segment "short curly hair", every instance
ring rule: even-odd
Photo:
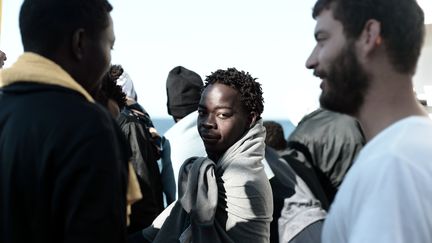
[[[209,85],[217,83],[223,84],[231,87],[238,91],[241,97],[241,101],[245,108],[249,112],[255,112],[257,116],[259,120],[264,109],[264,102],[262,89],[261,84],[256,81],[257,78],[253,78],[248,72],[239,71],[235,68],[229,68],[225,70],[220,69],[216,71],[211,73],[211,75],[207,76],[205,80],[204,89]]]
[[[266,134],[265,143],[269,146],[273,148],[278,151],[286,149],[287,145],[287,141],[284,137],[284,132],[283,128],[281,124],[275,121],[265,121],[264,120],[263,125],[266,129]]]
[[[112,65],[109,70],[108,74],[111,80],[116,81],[117,81],[124,72],[124,70],[122,66],[120,65]]]
[[[100,91],[95,95],[94,99],[107,108],[108,103],[108,99],[114,100],[118,105],[120,109],[126,106],[126,94],[122,90],[121,86],[117,85],[116,81],[121,74],[123,73],[123,69],[121,65],[112,65],[109,70],[104,76],[102,80],[102,85]]]
[[[48,56],[53,55],[62,44],[68,42],[72,37],[72,33],[76,30],[81,28],[92,37],[96,36],[102,32],[109,24],[109,14],[113,8],[111,4],[106,0],[76,0],[72,1],[46,0],[24,0],[19,15],[19,24],[24,50],[27,52],[34,52]]]

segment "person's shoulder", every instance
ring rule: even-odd
[[[79,126],[88,124],[93,125],[110,122],[109,115],[100,105],[90,102],[81,94],[75,91],[56,85],[51,85],[23,82],[8,86],[5,90],[5,95],[2,100],[3,104],[8,106],[8,109],[13,110],[14,119],[23,120],[24,117],[31,117],[33,124],[39,124],[41,127],[48,126],[55,128],[56,126],[65,127],[72,125]]]
[[[405,136],[406,135],[414,135],[414,136],[418,135],[422,133],[426,133],[428,134],[432,133],[432,121],[430,118],[426,117],[416,116],[411,116],[413,117],[408,117],[398,121],[393,124],[387,129],[385,130],[395,131],[393,130],[398,130],[397,134],[398,133],[403,132]],[[421,139],[420,136],[419,139]]]
[[[13,100],[13,102],[22,108],[27,108],[34,109],[35,112],[40,112],[46,115],[54,115],[60,118],[74,116],[78,117],[93,116],[101,116],[105,111],[98,105],[87,100],[83,95],[76,91],[56,85],[41,84],[33,83],[18,83],[12,89],[17,94]]]
[[[365,148],[366,151],[370,150],[376,153],[380,151],[390,154],[396,154],[406,156],[410,156],[406,153],[412,152],[429,151],[432,157],[432,142],[429,137],[432,137],[432,120],[424,117],[408,117],[394,123],[383,130],[370,140]]]
[[[106,109],[97,103],[90,102],[86,100],[82,99],[78,99],[71,97],[64,97],[58,99],[50,108],[52,112],[58,116],[65,118],[65,123],[76,123],[91,124],[110,123],[114,122],[111,116]]]
[[[340,139],[340,141],[351,142],[354,144],[365,144],[364,136],[359,123],[356,119],[347,115],[323,109],[318,109],[304,117],[288,138],[289,141],[295,140],[313,142],[311,141],[325,142],[329,140]]]
[[[432,166],[429,162],[432,157],[432,142],[428,139],[423,139],[424,136],[428,137],[432,136],[432,125],[427,125],[427,129],[419,130],[415,132],[411,129],[407,129],[412,125],[404,126],[407,124],[396,124],[397,127],[393,127],[380,133],[370,141],[365,146],[360,153],[352,169],[363,176],[368,178],[372,182],[375,178],[386,177],[394,175],[400,176],[411,172],[413,176],[417,173],[432,173]],[[420,129],[417,126],[414,130]]]
[[[57,132],[62,133],[60,130],[80,131],[81,133],[90,134],[94,134],[106,132],[108,130],[112,131],[115,125],[115,121],[106,109],[99,104],[88,101],[81,95],[73,91],[64,90],[61,92],[53,92],[45,96],[46,102],[47,102],[45,107],[38,107],[40,113],[48,117],[53,128],[57,130]]]
[[[176,123],[165,132],[164,136],[169,139],[170,138],[178,137],[179,136],[183,136],[188,133],[192,133],[198,135],[197,128],[197,119],[198,115],[197,111],[196,111],[189,114],[185,117]]]
[[[405,119],[398,124],[385,135],[389,145],[393,152],[406,161],[411,166],[417,167],[419,166],[432,168],[429,162],[430,158],[432,158],[432,140],[430,139],[432,136],[432,122],[429,118],[415,117]]]

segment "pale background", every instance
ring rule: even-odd
[[[249,72],[262,83],[265,101],[264,119],[290,119],[295,125],[302,116],[318,107],[319,80],[312,76],[312,72],[306,69],[304,64],[315,43],[313,33],[315,22],[311,17],[311,10],[315,0],[290,1],[286,0],[220,0],[216,1],[204,0],[110,0],[114,7],[112,14],[116,36],[116,42],[113,53],[113,64],[121,64],[132,78],[136,87],[140,102],[154,118],[167,118],[165,82],[168,73],[174,66],[181,65],[196,72],[203,77],[220,68],[235,67]],[[22,52],[18,23],[18,14],[22,0],[3,0],[3,10],[0,47],[7,55],[6,67],[12,64]],[[424,84],[432,84],[432,27],[428,25],[429,34],[415,80],[418,93],[422,95]],[[426,23],[432,23],[432,0],[419,1],[427,14]]]

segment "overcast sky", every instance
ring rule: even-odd
[[[165,83],[168,73],[173,67],[180,65],[195,71],[204,78],[216,69],[232,67],[250,72],[263,86],[265,104],[264,119],[289,119],[295,124],[303,115],[318,107],[319,80],[312,76],[312,72],[306,69],[304,64],[315,43],[313,33],[315,22],[311,17],[311,10],[315,0],[290,1],[286,0],[220,0],[216,1],[204,0],[160,0],[154,1],[132,0],[110,0],[114,8],[112,14],[116,38],[116,42],[113,53],[113,64],[121,64],[132,78],[136,87],[140,103],[145,107],[152,117],[167,117]],[[18,23],[18,13],[22,0],[4,0],[3,6],[2,26],[0,48],[7,53],[8,59],[6,66],[11,65],[22,52]],[[426,0],[430,6],[432,1]]]

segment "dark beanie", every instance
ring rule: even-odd
[[[167,97],[167,103],[168,113],[172,116],[176,118],[182,118],[186,116],[192,112],[197,110],[203,86],[203,82],[200,76],[196,73],[181,66],[177,66],[169,72],[167,79],[166,85]]]

